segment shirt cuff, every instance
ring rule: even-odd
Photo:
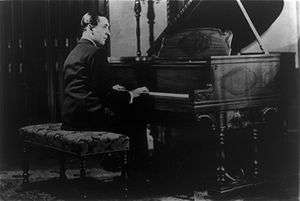
[[[133,102],[133,97],[134,99],[133,94],[130,90],[129,92],[130,96],[130,100],[129,104],[132,104]]]

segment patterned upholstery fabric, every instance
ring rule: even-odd
[[[101,153],[119,151],[124,151],[129,149],[129,137],[123,135],[110,132],[102,131],[69,131],[61,129],[61,123],[51,123],[47,124],[44,124],[27,126],[19,129],[20,134],[24,137],[24,140],[49,146],[60,149],[66,151],[72,152],[76,154],[83,155]]]

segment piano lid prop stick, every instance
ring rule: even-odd
[[[242,0],[236,0],[236,1],[238,4],[242,12],[248,23],[256,38],[259,44],[260,48],[265,54],[269,54],[268,50],[264,47],[261,39],[258,33],[249,16],[241,1]]]

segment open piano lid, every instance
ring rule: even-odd
[[[232,49],[232,53],[235,54],[251,43],[256,39],[254,34],[246,20],[236,0],[194,0],[192,1],[188,1],[185,8],[182,9],[182,13],[172,21],[154,42],[153,46],[148,50],[148,54],[151,55],[156,54],[160,46],[161,39],[168,35],[187,28],[206,27],[218,28],[222,30],[230,30],[233,32]],[[279,16],[283,8],[283,0],[242,0],[242,3],[245,8],[259,35],[263,34]]]

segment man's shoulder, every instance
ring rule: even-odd
[[[90,55],[94,54],[99,51],[99,48],[89,43],[78,43],[72,51],[73,52],[82,52]]]
[[[86,42],[87,43],[78,43],[75,47],[71,52],[72,53],[79,54],[83,54],[87,56],[100,55],[106,54],[106,52],[104,48],[102,47],[98,47]]]
[[[101,48],[94,46],[88,43],[78,43],[74,48],[69,54],[66,59],[66,61],[73,62],[71,61],[78,60],[84,60],[89,59],[93,57],[105,54],[105,51]]]

